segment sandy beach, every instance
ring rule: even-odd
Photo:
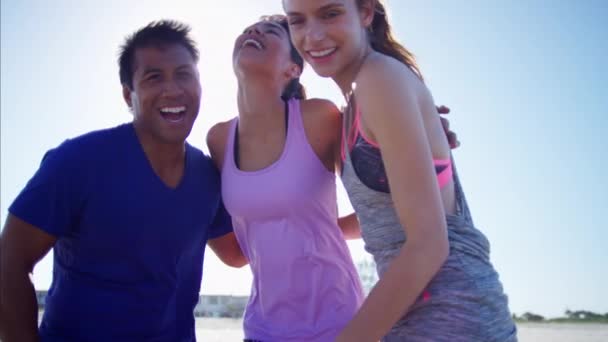
[[[604,342],[608,341],[608,324],[589,324],[581,323],[577,324],[559,323],[524,323],[517,326],[519,330],[518,335],[520,342]],[[238,319],[216,318],[198,318],[196,321],[196,333],[198,342],[220,342],[241,341],[243,337],[241,326],[242,320]]]

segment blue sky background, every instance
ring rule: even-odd
[[[561,315],[566,308],[608,312],[608,262],[607,197],[608,189],[605,133],[608,129],[608,68],[606,64],[608,49],[608,2],[597,0],[565,1],[535,0],[491,1],[471,0],[464,2],[434,0],[416,1],[388,1],[393,26],[399,39],[417,55],[423,73],[437,103],[451,106],[450,120],[463,145],[454,154],[476,223],[492,243],[492,260],[500,274],[514,312],[533,311],[548,316]],[[202,109],[189,142],[204,149],[204,134],[213,123],[234,116],[236,87],[231,67],[231,48],[236,35],[260,15],[281,12],[280,0],[171,1],[59,1],[7,0],[1,2],[0,218],[4,223],[9,205],[36,169],[44,152],[72,136],[131,120],[121,97],[116,60],[118,48],[125,35],[155,19],[171,18],[189,22],[201,50]],[[224,266],[209,252],[206,261],[202,293],[247,294],[251,278],[248,269],[233,270]],[[302,80],[312,95],[342,102],[336,86],[307,70]],[[35,287],[45,289],[50,285],[52,260],[49,254],[34,270]],[[349,243],[355,261],[365,257],[361,242]],[[352,210],[340,187],[340,210],[344,215]]]

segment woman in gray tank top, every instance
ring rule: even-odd
[[[342,180],[359,219],[366,250],[374,256],[380,279],[354,318],[342,332],[336,341],[517,341],[516,328],[509,311],[507,299],[497,273],[490,262],[488,240],[474,225],[430,91],[426,87],[412,54],[393,38],[384,7],[379,0],[349,0],[330,2],[319,0],[282,0],[289,21],[292,41],[300,53],[319,75],[332,78],[345,95],[348,105],[344,114]]]

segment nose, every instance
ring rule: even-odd
[[[314,22],[311,22],[308,26],[306,32],[306,37],[309,41],[313,42],[317,42],[323,40],[325,36],[325,31],[323,27],[323,26],[318,23]]]
[[[258,25],[254,25],[246,30],[246,33],[249,34],[257,34],[257,35],[261,34],[261,32]]]
[[[165,84],[164,83],[162,95],[169,98],[178,97],[184,93],[183,89],[179,84],[177,80],[168,80]]]

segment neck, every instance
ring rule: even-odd
[[[357,57],[352,60],[346,67],[332,78],[341,90],[344,96],[348,98],[348,97],[354,88],[353,84],[355,81],[359,72],[367,58],[371,54],[375,52],[368,43],[365,48],[361,50]]]
[[[164,142],[143,129],[137,122],[133,123],[137,137],[147,158],[155,172],[162,178],[165,176],[172,178],[169,174],[179,173],[180,177],[184,166],[185,148],[185,142],[177,143],[172,143]]]
[[[255,130],[262,129],[266,131],[269,127],[273,127],[283,122],[284,108],[285,104],[281,98],[282,88],[276,81],[263,82],[258,80],[239,80],[237,99],[239,115],[239,130],[243,131],[253,129]]]

